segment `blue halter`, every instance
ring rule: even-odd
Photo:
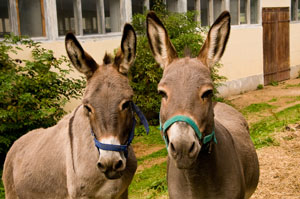
[[[97,140],[92,128],[91,129],[91,133],[94,138],[95,145],[99,151],[100,154],[100,149],[110,151],[116,151],[120,152],[123,151],[126,158],[127,158],[128,154],[128,148],[130,145],[134,137],[134,133],[136,124],[136,120],[134,116],[133,117],[133,123],[131,131],[126,145],[120,145],[108,144],[102,143]],[[149,132],[149,126],[146,118],[138,107],[133,103],[132,102],[132,106],[133,110],[137,115],[144,126],[148,135]]]
[[[161,121],[160,124],[160,129],[163,133],[163,137],[166,145],[166,148],[168,148],[169,142],[166,132],[169,127],[176,122],[181,121],[185,122],[191,126],[194,130],[195,131],[197,136],[199,139],[200,141],[202,138],[202,134],[199,129],[195,122],[190,118],[186,116],[182,115],[177,115],[169,119],[162,125]],[[217,142],[214,129],[213,129],[212,133],[204,137],[203,138],[203,144],[205,144],[213,140],[216,144]]]

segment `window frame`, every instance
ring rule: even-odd
[[[16,35],[21,35],[20,14],[19,16],[19,0],[8,0],[8,7],[9,19],[11,28],[11,32]],[[41,6],[41,11],[42,29],[42,36],[38,37],[30,37],[33,38],[37,38],[42,40],[46,38],[47,38],[47,27],[46,23],[47,21],[45,5],[46,0],[40,0]]]
[[[234,26],[250,26],[257,25],[261,24],[261,0],[257,0],[258,5],[257,6],[257,16],[258,20],[257,23],[251,23],[251,0],[246,0],[246,22],[245,24],[241,24],[240,17],[240,1],[242,0],[238,0],[238,24],[231,25]],[[207,0],[208,2],[208,10],[207,14],[208,24],[212,25],[214,22],[214,0]],[[229,10],[230,12],[230,0],[220,0],[222,1],[221,10]],[[196,4],[196,8],[201,12],[201,1],[203,0],[195,0]],[[201,22],[201,16],[196,18],[198,19],[197,20]]]
[[[241,17],[240,14],[241,13],[240,10],[241,10],[240,5],[241,5],[240,2],[242,0],[238,0],[238,24],[232,25],[233,26],[250,26],[261,25],[261,9],[262,11],[261,4],[261,0],[257,0],[257,8],[256,12],[257,18],[257,23],[251,23],[251,1],[254,1],[252,0],[246,0],[245,4],[246,6],[246,23],[243,23],[242,25],[240,18]],[[230,0],[226,0],[228,3],[228,10],[230,10]]]
[[[290,21],[293,23],[299,23],[300,21],[299,17],[298,16],[300,12],[298,11],[298,7],[300,3],[300,0],[295,0],[294,13],[294,17],[292,14],[293,0],[291,0],[290,7]],[[292,18],[295,17],[295,20]]]
[[[11,28],[12,30],[10,20],[9,6],[9,2],[7,1],[6,1],[7,2],[6,6],[7,12],[7,18],[2,18],[2,17],[0,18],[1,22],[0,27],[1,25],[2,32],[0,32],[4,34],[3,35],[10,32],[11,32]],[[6,20],[4,19],[8,19],[8,23],[9,27],[6,26]],[[9,32],[8,31],[7,29],[9,29]],[[4,5],[3,7],[5,8]],[[2,38],[1,36],[0,38]]]
[[[121,36],[121,30],[123,25],[128,22],[131,22],[132,14],[132,0],[119,0],[120,8],[120,26],[118,32],[112,32],[106,33],[105,28],[105,15],[104,0],[95,0],[97,5],[97,12],[99,11],[99,14],[97,13],[97,22],[99,19],[98,25],[100,24],[99,28],[100,32],[93,34],[83,34],[82,9],[81,4],[82,0],[72,0],[73,2],[74,15],[75,27],[75,34],[80,38],[102,38]],[[42,28],[43,36],[39,37],[31,37],[32,39],[37,40],[59,40],[64,39],[64,35],[59,35],[58,29],[58,25],[57,10],[56,0],[40,0],[41,4]],[[21,33],[19,15],[19,11],[18,4],[19,0],[8,0],[9,24],[10,22],[11,32],[16,35],[20,35]],[[145,5],[149,4],[149,0],[145,0]]]
[[[132,5],[132,0],[118,0],[120,5],[120,27],[118,32],[111,32],[107,33],[105,29],[105,9],[104,0],[96,0],[97,10],[97,20],[98,32],[90,34],[84,34],[83,28],[82,7],[82,0],[72,0],[73,2],[74,15],[75,27],[75,32],[77,36],[82,39],[109,38],[117,37],[121,36],[121,29],[123,25],[127,22],[131,22],[133,10]],[[64,40],[64,35],[59,35],[56,0],[40,0],[41,4],[41,10],[43,25],[43,37],[32,37],[33,39],[42,41],[45,40],[51,41],[60,40]],[[19,0],[8,0],[9,4],[8,9],[9,13],[9,17],[11,32],[17,35],[21,34],[20,33],[20,23],[18,20],[18,10],[17,6]],[[251,24],[251,7],[250,0],[246,0],[247,4],[246,14],[247,14],[247,24],[240,24],[240,3],[239,5],[238,12],[239,10],[238,17],[239,22],[238,25],[232,25],[233,27],[238,26],[244,27],[249,26],[261,25],[261,0],[257,0],[257,11],[258,23]],[[208,24],[212,25],[214,21],[214,0],[204,0],[208,2],[207,16]],[[222,4],[221,6],[221,10],[230,10],[230,0],[221,0]],[[201,11],[201,0],[194,0],[195,9]],[[182,6],[182,2],[177,1],[180,8],[179,12],[186,10],[188,5],[186,0],[186,6]],[[143,0],[143,5],[150,9],[151,0]],[[201,14],[194,19],[201,22]],[[238,0],[239,3],[242,0]],[[163,0],[166,2],[168,0]]]

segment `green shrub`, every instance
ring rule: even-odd
[[[143,14],[137,14],[133,16],[132,24],[138,35],[139,35],[137,43],[137,54],[135,62],[130,71],[131,79],[131,85],[135,91],[134,100],[137,105],[141,108],[152,125],[157,125],[158,123],[160,104],[161,99],[157,92],[157,85],[161,78],[162,74],[162,70],[155,61],[150,50],[146,34],[146,12]],[[202,36],[207,34],[207,28],[201,27],[199,23],[195,21],[196,12],[189,11],[186,13],[172,13],[167,11],[165,5],[162,0],[156,0],[152,9],[158,16],[161,19],[167,30],[170,38],[179,56],[183,58],[185,49],[189,49],[191,53],[191,57],[197,56],[205,40]],[[217,93],[216,89],[220,84],[220,82],[226,79],[225,77],[218,75],[218,70],[222,65],[217,64],[211,69],[212,73],[212,78],[215,85],[215,93]]]
[[[258,90],[260,90],[264,88],[265,87],[261,84],[260,83],[257,87]]]
[[[279,85],[278,81],[271,81],[270,84],[272,86],[278,86]]]
[[[65,56],[55,58],[52,51],[42,48],[38,42],[16,36],[8,36],[2,41],[0,41],[0,131],[0,157],[2,162],[10,146],[16,139],[30,130],[42,127],[48,127],[54,125],[65,113],[63,107],[70,98],[76,98],[82,95],[82,91],[84,87],[85,83],[82,79],[75,79],[66,76],[72,71],[69,62]],[[27,60],[15,59],[11,57],[17,57],[18,52],[22,51],[22,48],[31,49],[32,60]],[[66,65],[66,69],[62,69],[62,65]]]

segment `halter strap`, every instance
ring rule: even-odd
[[[120,145],[108,144],[102,143],[97,140],[92,128],[91,129],[91,133],[94,138],[95,145],[99,151],[100,154],[100,148],[101,150],[114,151],[123,151],[126,158],[127,158],[128,154],[128,148],[133,140],[134,136],[134,133],[136,124],[136,120],[134,116],[133,117],[133,123],[129,137],[126,145]],[[132,106],[133,110],[138,116],[140,120],[144,126],[146,130],[147,136],[149,132],[149,126],[146,118],[138,107],[133,103],[132,102]]]
[[[185,122],[191,126],[196,133],[197,136],[200,141],[202,138],[202,134],[197,125],[192,119],[186,116],[182,115],[177,115],[169,119],[162,125],[161,121],[160,124],[160,129],[163,133],[163,137],[166,144],[166,148],[168,148],[169,142],[166,132],[170,126],[176,122],[181,121]],[[205,144],[213,140],[216,144],[217,142],[214,129],[213,129],[212,133],[204,137],[203,138],[203,144]]]

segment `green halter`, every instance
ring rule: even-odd
[[[191,126],[194,130],[195,131],[197,136],[199,139],[200,141],[202,138],[202,134],[199,129],[195,122],[190,118],[186,116],[182,115],[177,115],[169,119],[162,125],[161,121],[160,124],[160,130],[163,131],[163,137],[166,144],[167,149],[168,148],[169,142],[167,137],[166,132],[169,127],[176,122],[181,121],[185,122]],[[211,141],[212,139],[216,144],[217,142],[215,134],[215,131],[213,130],[211,134],[208,135],[203,138],[203,144],[205,144]]]

